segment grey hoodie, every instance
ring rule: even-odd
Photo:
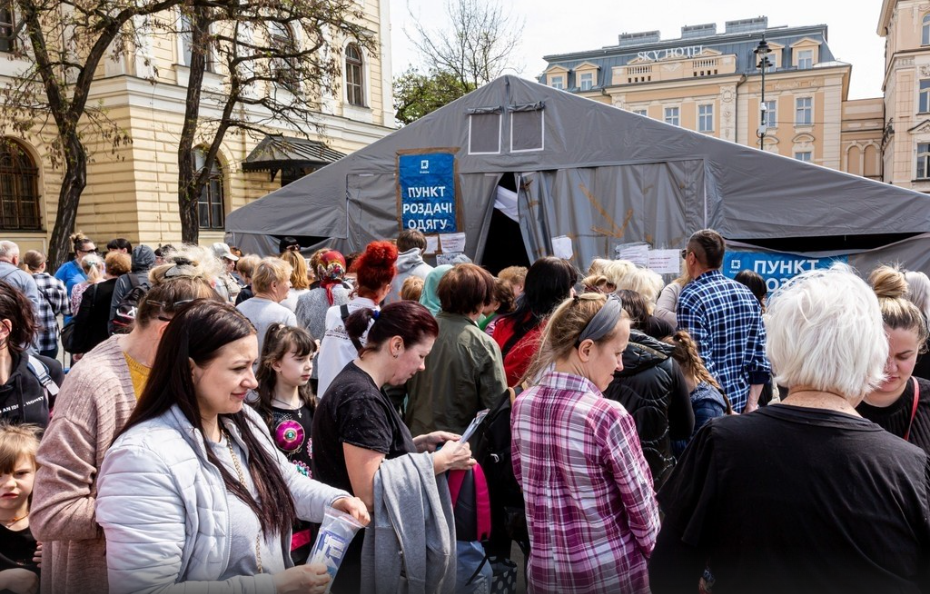
[[[433,267],[423,261],[420,248],[411,248],[411,249],[399,254],[396,264],[397,274],[392,282],[391,291],[385,299],[384,304],[392,303],[400,300],[400,292],[405,280],[411,276],[415,276],[425,279],[428,274],[433,270]]]
[[[110,323],[110,332],[113,333],[112,321],[114,320],[119,303],[133,287],[132,281],[129,277],[130,273],[135,276],[139,284],[143,284],[147,287],[149,286],[148,275],[150,269],[155,265],[155,255],[153,250],[149,246],[143,245],[138,245],[133,249],[131,257],[132,259],[131,272],[123,275],[118,279],[115,285],[111,303],[109,319]]]

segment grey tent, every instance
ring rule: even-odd
[[[710,227],[747,252],[788,252],[813,256],[845,255],[852,264],[864,270],[879,262],[899,261],[911,269],[930,270],[930,196],[699,134],[512,76],[504,76],[374,143],[231,213],[227,219],[227,241],[249,252],[274,253],[278,236],[296,236],[309,248],[326,242],[346,251],[361,250],[370,240],[395,237],[402,225],[426,227],[427,233],[454,229],[465,234],[465,253],[480,263],[487,258],[486,247],[496,245],[491,223],[497,189],[502,179],[513,178],[518,197],[519,232],[529,260],[552,253],[552,237],[571,237],[575,264],[584,268],[593,257],[614,255],[615,246],[643,241],[656,248],[681,248],[694,230]],[[450,174],[437,195],[437,186],[415,187],[417,157],[425,168],[432,158],[445,155]]]

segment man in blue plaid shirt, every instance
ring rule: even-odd
[[[771,367],[765,356],[765,332],[760,304],[747,287],[723,276],[721,270],[725,248],[723,237],[713,230],[706,229],[693,233],[682,255],[692,280],[682,289],[677,306],[678,328],[688,331],[699,345],[700,353],[708,370],[721,386],[736,412],[747,413],[756,409],[763,385],[770,378]]]
[[[58,314],[66,316],[71,315],[71,304],[64,283],[56,278],[46,273],[46,262],[44,254],[39,252],[29,251],[25,261],[35,281],[40,296],[37,319],[38,331],[37,338],[39,354],[55,359],[58,353],[58,347],[59,329],[57,319]]]

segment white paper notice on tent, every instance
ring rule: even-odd
[[[573,252],[572,241],[570,237],[564,235],[551,238],[553,251],[553,255],[558,258],[567,260],[573,258]]]
[[[466,233],[452,233],[450,234],[443,234],[439,236],[441,248],[443,253],[465,253],[466,237]]]
[[[458,256],[463,255],[457,252],[453,252],[447,253],[445,252],[437,255],[437,265],[453,265],[453,260]]]
[[[663,249],[661,250],[651,250],[648,255],[648,268],[657,273],[662,274],[680,274],[680,251],[672,249]]]
[[[638,266],[646,266],[648,263],[648,257],[650,249],[649,244],[643,243],[638,243],[634,244],[622,244],[617,246],[616,250],[616,254],[619,259],[626,260]]]
[[[436,254],[439,250],[439,236],[435,235],[426,235],[426,247],[424,251],[424,255],[431,255]]]

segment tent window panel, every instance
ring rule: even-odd
[[[469,154],[499,154],[501,150],[501,113],[478,113],[469,115]]]
[[[515,112],[511,113],[511,151],[515,152],[543,150],[544,146],[544,125],[543,110],[535,110],[533,111]]]
[[[930,79],[924,79],[919,81],[919,113],[926,113],[930,112]]]
[[[923,143],[918,144],[917,157],[917,172],[916,179],[925,179],[930,178],[930,143]]]

